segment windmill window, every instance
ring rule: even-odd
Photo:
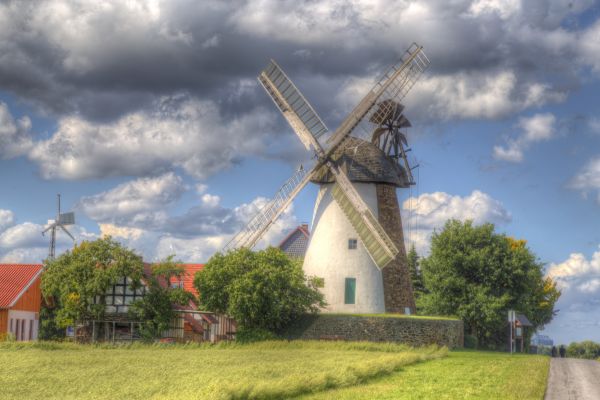
[[[356,278],[346,278],[345,281],[345,304],[355,304],[356,288]]]
[[[348,249],[357,249],[357,239],[354,239],[352,238],[348,240]]]

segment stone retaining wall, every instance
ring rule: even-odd
[[[463,322],[459,320],[427,319],[389,316],[363,316],[331,314],[323,314],[304,317],[286,331],[283,335],[289,339],[367,341],[382,342],[395,342],[407,344],[413,346],[420,346],[434,344],[451,348],[462,348],[464,344],[464,333]]]

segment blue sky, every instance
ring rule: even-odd
[[[39,262],[47,253],[47,240],[39,233],[55,212],[56,193],[62,193],[63,209],[75,210],[78,224],[71,229],[79,242],[108,233],[153,261],[175,252],[183,261],[204,262],[227,241],[302,163],[311,163],[309,155],[254,79],[271,57],[277,60],[332,130],[369,89],[378,75],[414,41],[423,45],[432,65],[406,98],[406,114],[414,126],[407,130],[419,183],[410,190],[399,191],[407,240],[426,256],[431,233],[450,217],[495,223],[499,231],[526,241],[561,287],[560,314],[545,331],[560,342],[590,338],[600,342],[600,6],[594,1],[544,1],[494,0],[363,2],[329,1],[147,2],[43,1],[36,7],[10,2],[0,4],[0,254],[1,262]],[[308,186],[261,243],[277,243],[290,228],[311,219],[317,188]],[[58,248],[63,251],[73,244],[62,234]]]

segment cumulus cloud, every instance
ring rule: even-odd
[[[0,233],[5,230],[9,227],[13,225],[14,221],[14,215],[11,210],[0,209]]]
[[[591,160],[570,180],[569,187],[576,190],[580,190],[584,196],[587,196],[589,192],[597,191],[597,200],[600,204],[600,157],[597,157]]]
[[[582,28],[568,22],[593,6],[591,1],[550,3],[536,0],[525,8],[516,0],[430,1],[360,1],[334,0],[319,2],[270,0],[225,2],[141,1],[91,3],[82,1],[49,0],[25,7],[14,2],[0,4],[0,87],[57,119],[57,129],[49,139],[34,144],[29,157],[40,166],[43,178],[79,179],[159,174],[177,167],[200,180],[234,164],[246,155],[272,156],[273,133],[283,127],[267,97],[259,91],[255,77],[271,56],[306,90],[325,119],[340,119],[364,94],[379,74],[399,57],[412,40],[424,45],[433,65],[406,100],[411,119],[428,124],[455,118],[474,119],[502,118],[514,113],[563,100],[578,85],[580,72],[597,64],[596,38],[600,24],[596,23]],[[25,139],[9,155],[22,154],[32,145]],[[508,146],[500,156],[516,159],[519,152]],[[23,120],[22,132],[27,132],[27,120]],[[332,93],[339,95],[331,102]]]
[[[582,29],[576,26],[565,27],[569,20],[590,8],[594,1],[565,2],[530,1],[525,8],[517,0],[429,1],[358,1],[334,0],[318,2],[275,0],[191,3],[186,1],[140,1],[93,3],[80,1],[49,0],[27,7],[11,2],[0,5],[0,85],[56,114],[77,114],[86,119],[114,119],[149,105],[158,96],[168,95],[186,88],[200,98],[216,98],[229,81],[253,78],[269,57],[274,57],[294,70],[330,78],[372,75],[398,57],[412,40],[424,44],[441,76],[476,72],[481,74],[511,71],[517,76],[517,87],[527,82],[523,77],[558,68],[569,72],[582,66],[597,65],[598,24]],[[511,98],[516,101],[525,89],[518,87]],[[298,63],[298,54],[303,54],[303,63]]]
[[[408,232],[407,238],[408,244],[414,243],[419,254],[427,254],[429,250],[430,237],[434,230],[442,228],[448,219],[466,220],[470,219],[476,224],[488,223],[505,224],[511,221],[511,215],[504,207],[502,203],[483,192],[476,190],[469,195],[463,197],[442,192],[426,193],[416,197],[412,197],[404,201],[403,205],[405,228]]]
[[[26,115],[16,121],[10,112],[6,103],[0,101],[0,158],[6,159],[16,157],[25,154],[30,148],[32,144],[31,133],[31,121]]]
[[[528,118],[521,118],[517,126],[521,129],[521,134],[516,138],[507,140],[507,146],[495,146],[493,152],[494,158],[501,160],[512,162],[519,162],[523,161],[525,150],[535,143],[549,140],[555,136],[555,128],[556,120],[555,116],[549,113],[536,114]]]
[[[81,179],[119,175],[148,175],[181,166],[189,175],[199,178],[205,178],[236,163],[244,154],[263,153],[264,141],[271,131],[273,114],[262,109],[257,109],[238,118],[224,118],[220,113],[217,105],[209,101],[201,101],[185,95],[177,95],[163,98],[155,103],[151,111],[141,111],[129,114],[112,123],[93,123],[78,117],[67,117],[59,120],[58,129],[50,139],[36,143],[29,157],[40,165],[42,175],[46,178]]]
[[[265,205],[268,200],[260,197],[231,209],[221,207],[217,196],[211,196],[199,206],[193,208],[183,215],[173,217],[159,230],[143,229],[112,224],[100,224],[101,235],[110,235],[124,244],[142,254],[146,260],[156,261],[173,254],[179,259],[188,262],[205,262],[216,252],[221,250],[246,223]],[[255,248],[260,249],[270,245],[277,245],[290,229],[298,225],[298,221],[293,214],[293,206],[290,206],[268,231]]]
[[[121,184],[110,190],[91,196],[82,197],[77,206],[91,218],[99,222],[126,223],[135,225],[151,223],[165,219],[164,209],[179,199],[186,189],[182,179],[171,172],[157,177],[147,178],[141,178]]]
[[[563,293],[555,307],[560,310],[557,317],[545,331],[559,341],[579,341],[587,339],[597,340],[598,327],[600,327],[600,248],[588,258],[583,253],[572,253],[565,261],[549,264],[547,271],[547,275],[553,278]]]

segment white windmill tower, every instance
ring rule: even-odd
[[[398,62],[390,68],[329,137],[326,150],[320,139],[330,132],[307,101],[276,63],[272,60],[259,76],[259,80],[307,149],[315,152],[317,161],[311,169],[300,168],[280,189],[273,199],[225,246],[224,251],[241,247],[252,248],[309,181],[319,184],[320,188],[315,207],[311,237],[303,265],[306,274],[324,278],[323,290],[328,307],[325,311],[370,313],[391,312],[414,313],[414,300],[411,281],[406,264],[400,213],[395,188],[412,185],[412,176],[406,160],[405,138],[398,128],[411,125],[402,115],[401,100],[428,66],[429,62],[421,47],[413,43]]]
[[[61,213],[61,206],[60,199],[61,195],[57,194],[58,209],[56,218],[53,220],[48,220],[48,225],[42,233],[42,235],[49,231],[51,232],[51,237],[49,249],[49,254],[48,258],[51,260],[55,258],[56,242],[56,234],[57,228],[61,229],[74,241],[76,240],[72,235],[66,228],[66,226],[73,225],[75,224],[75,217],[73,212]]]

